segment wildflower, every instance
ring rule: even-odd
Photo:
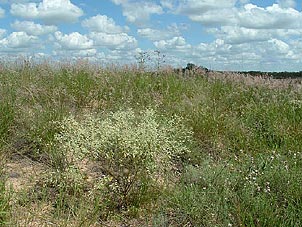
[[[157,116],[154,110],[148,109],[137,114],[132,109],[125,111],[118,111],[107,115],[103,118],[91,115],[87,115],[80,122],[71,116],[62,121],[61,134],[56,135],[55,139],[58,145],[58,149],[62,149],[66,151],[71,160],[82,160],[86,158],[99,161],[103,172],[106,176],[100,180],[99,188],[104,188],[108,187],[113,192],[125,191],[132,187],[133,191],[140,187],[142,181],[147,179],[154,184],[160,184],[160,179],[167,179],[165,174],[175,168],[173,160],[179,158],[179,155],[190,152],[186,145],[186,143],[191,141],[192,132],[184,127],[181,123],[181,118],[177,117],[170,119],[166,119],[161,116]]]

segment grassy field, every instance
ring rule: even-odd
[[[302,89],[300,80],[277,80],[226,73],[211,72],[206,75],[192,72],[185,75],[179,75],[168,69],[155,73],[141,71],[129,68],[102,68],[81,62],[77,64],[66,64],[51,66],[47,64],[32,66],[28,64],[0,66],[0,153],[1,157],[0,182],[0,226],[302,226]]]

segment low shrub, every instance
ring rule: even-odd
[[[188,144],[191,140],[192,133],[181,123],[182,119],[176,116],[169,119],[159,115],[154,110],[150,109],[136,113],[133,109],[127,109],[129,110],[113,112],[99,116],[91,115],[87,115],[80,119],[76,119],[72,116],[64,119],[61,123],[61,133],[56,135],[56,141],[60,149],[67,155],[68,163],[76,163],[81,160],[86,159],[90,159],[96,161],[100,169],[100,177],[96,185],[98,189],[106,194],[106,202],[110,204],[111,209],[125,210],[132,206],[140,206],[151,194],[156,195],[156,190],[165,185],[176,169],[177,161],[182,154],[189,152]]]

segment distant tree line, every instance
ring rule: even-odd
[[[179,74],[179,73],[183,73],[181,74],[185,75],[193,73],[201,73],[205,74],[209,72],[210,70],[207,68],[202,66],[198,66],[192,63],[188,63],[186,67],[184,68],[178,68],[174,69],[175,72]]]
[[[271,78],[274,79],[296,79],[301,78],[302,80],[302,71],[296,72],[286,72],[288,71],[280,72],[271,72],[253,71],[240,71],[236,73],[242,74],[249,75],[257,77]],[[208,72],[212,71],[207,68],[202,66],[198,66],[192,63],[187,63],[187,66],[183,68],[178,68],[174,69],[174,71],[179,74],[188,75],[198,72],[197,73],[205,74],[205,76]]]
[[[252,76],[271,77],[269,78],[278,79],[293,79],[302,78],[302,71],[296,72],[286,72],[288,71],[282,72],[270,72],[252,71],[244,71],[242,72],[238,72],[241,74],[248,74]]]

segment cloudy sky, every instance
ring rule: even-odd
[[[139,53],[147,51],[151,56],[157,50],[164,54],[166,63],[175,66],[184,66],[190,62],[213,69],[222,70],[302,71],[302,18],[301,1],[287,0],[161,0],[17,0],[0,0],[0,57],[7,59],[19,56],[33,56],[37,58],[73,59],[83,58],[104,63],[130,64],[135,63]]]

